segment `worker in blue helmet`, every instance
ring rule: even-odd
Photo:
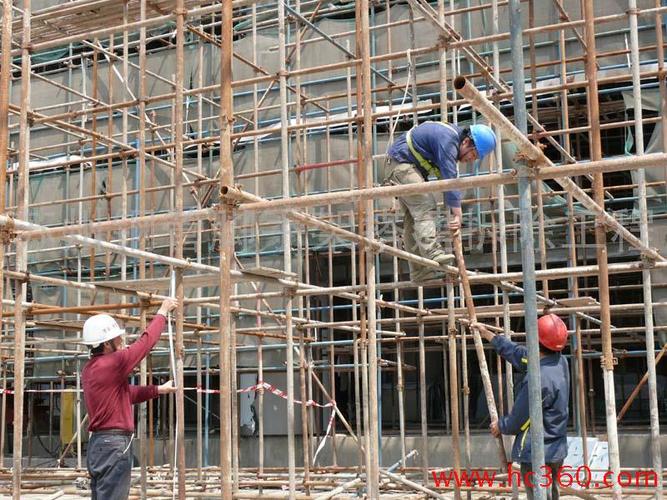
[[[397,139],[390,147],[387,154],[386,184],[401,185],[427,182],[429,178],[442,179],[452,179],[458,177],[458,162],[471,162],[477,159],[482,159],[496,148],[496,136],[491,128],[481,124],[463,128],[448,123],[428,121],[414,127]],[[436,227],[437,204],[435,195],[430,192],[399,197],[404,219],[403,241],[406,251],[434,260],[443,267],[454,263],[454,256],[446,253],[437,240]],[[445,202],[452,212],[450,229],[456,230],[460,229],[462,215],[461,206],[462,193],[458,191],[446,191]],[[444,277],[443,272],[410,262],[411,280],[416,283]]]

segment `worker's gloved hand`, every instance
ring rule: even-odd
[[[158,310],[158,314],[165,316],[171,311],[175,309],[178,305],[178,302],[174,299],[170,298],[166,298],[161,305],[160,309]]]
[[[499,428],[498,426],[498,422],[499,421],[495,420],[491,422],[490,427],[491,434],[496,438],[501,437],[501,433]]]
[[[162,395],[165,394],[175,393],[177,389],[174,385],[173,381],[171,380],[170,380],[166,382],[165,383],[158,386],[158,394]]]

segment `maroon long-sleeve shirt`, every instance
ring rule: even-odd
[[[166,318],[161,315],[156,315],[141,336],[127,348],[111,353],[94,355],[82,370],[82,384],[89,421],[88,429],[92,432],[113,429],[120,429],[134,432],[134,423],[132,405],[140,403],[158,396],[157,386],[153,385],[142,386],[130,385],[128,378],[134,368],[147,355],[157,342],[166,324]]]

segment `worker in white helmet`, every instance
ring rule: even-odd
[[[151,385],[144,386],[130,385],[128,378],[133,370],[155,345],[165,327],[168,313],[178,306],[174,299],[165,299],[156,315],[141,336],[128,347],[124,347],[124,330],[120,328],[115,319],[107,314],[98,314],[87,319],[83,328],[83,343],[91,348],[91,358],[82,371],[82,383],[89,422],[88,428],[91,433],[87,451],[87,465],[91,480],[92,500],[119,500],[128,498],[131,478],[132,456],[130,449],[134,433],[133,405],[176,391],[171,380],[159,386]]]

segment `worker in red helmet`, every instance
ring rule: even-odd
[[[567,344],[568,331],[564,322],[556,314],[546,314],[538,319],[538,332],[540,348],[540,370],[542,391],[543,411],[545,470],[532,472],[532,466],[528,386],[526,377],[515,386],[515,400],[509,414],[491,422],[490,428],[493,436],[516,435],[512,450],[512,461],[520,464],[521,472],[521,480],[525,485],[528,500],[533,500],[533,486],[549,483],[547,475],[551,477],[551,489],[547,489],[547,499],[555,500],[559,499],[558,482],[558,473],[567,454],[567,429],[570,385],[569,368],[568,362],[561,352]],[[515,343],[500,335],[495,335],[480,324],[480,334],[491,343],[500,356],[512,364],[515,369],[521,372],[527,372],[528,355],[526,347]]]

